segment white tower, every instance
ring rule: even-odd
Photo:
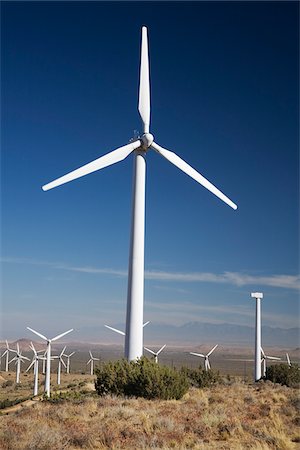
[[[256,299],[256,315],[255,338],[255,373],[254,377],[255,381],[257,381],[261,379],[261,300],[263,297],[263,293],[255,292],[251,293],[251,297]]]

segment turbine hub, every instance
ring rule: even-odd
[[[141,137],[140,139],[142,142],[142,149],[146,151],[151,145],[153,142],[154,138],[152,134],[148,133],[144,133]]]

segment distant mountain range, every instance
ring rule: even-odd
[[[190,322],[180,326],[161,324],[155,324],[150,322],[144,330],[144,341],[150,344],[156,344],[167,343],[170,345],[182,345],[191,344],[195,345],[205,343],[215,343],[248,346],[252,346],[254,342],[255,331],[254,327],[236,325],[226,323],[218,324],[194,322]],[[267,346],[296,347],[300,346],[300,328],[291,328],[287,329],[262,326],[262,343]],[[109,343],[122,343],[123,337],[107,329],[103,325],[98,327],[85,327],[75,330],[76,336],[76,340],[88,340],[96,342]],[[125,324],[112,324],[110,325],[121,330],[125,330]]]

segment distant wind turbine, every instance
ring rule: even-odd
[[[90,371],[90,375],[93,375],[94,373],[94,361],[99,361],[100,359],[93,356],[91,351],[89,351],[90,357],[89,362],[88,360],[87,365],[90,364],[91,364]]]
[[[261,348],[261,353],[262,355],[261,359],[261,363],[263,363],[263,377],[267,376],[266,375],[266,364],[267,360],[275,360],[280,361],[281,359],[282,358],[270,356],[266,355],[262,347]]]
[[[67,367],[64,361],[63,360],[63,355],[66,348],[66,345],[58,356],[54,356],[55,359],[58,359],[57,377],[57,385],[60,385],[61,383],[61,366],[62,364],[65,368]]]
[[[50,397],[50,383],[51,363],[51,344],[52,342],[57,340],[69,333],[73,331],[73,329],[71,329],[61,334],[54,337],[54,338],[50,339],[40,333],[29,327],[26,328],[31,331],[40,337],[47,342],[46,358],[47,358],[46,366],[45,387],[45,392],[48,397]]]
[[[6,339],[6,349],[1,356],[1,358],[5,356],[6,356],[5,365],[5,371],[8,372],[9,366],[9,349],[8,342]]]
[[[66,372],[66,373],[70,373],[70,357],[74,355],[76,353],[74,352],[73,352],[68,355],[64,354],[63,357],[64,355],[67,359]]]
[[[45,356],[39,356],[32,342],[31,341],[30,347],[32,350],[34,354],[33,358],[31,362],[26,371],[27,373],[31,368],[33,365],[34,369],[34,386],[33,395],[36,396],[38,395],[38,384],[39,364],[39,360],[43,360],[44,361],[46,359]]]
[[[217,347],[219,345],[217,344],[205,355],[200,353],[190,352],[190,354],[200,357],[204,358],[204,366],[206,371],[210,370],[211,368],[209,360],[209,357]]]
[[[9,351],[16,354],[14,358],[9,362],[9,364],[14,361],[15,361],[16,367],[16,383],[20,383],[20,377],[21,363],[25,361],[23,360],[27,360],[30,361],[30,359],[22,355],[22,351],[21,353],[19,346],[19,343],[17,343],[17,350],[16,350],[9,348]]]
[[[155,363],[158,363],[158,356],[166,346],[166,344],[164,345],[156,352],[146,347],[143,348],[154,356]]]
[[[134,153],[134,166],[131,233],[128,278],[127,311],[126,318],[125,351],[125,357],[129,360],[135,360],[143,355],[143,325],[144,279],[145,200],[146,154],[151,148],[211,192],[233,209],[237,209],[237,205],[192,167],[174,153],[162,147],[155,142],[153,135],[149,132],[150,122],[150,82],[148,48],[147,27],[142,28],[140,75],[138,108],[143,124],[143,135],[126,145],[116,149],[109,153],[43,186],[42,190],[46,191],[124,160],[129,154]]]

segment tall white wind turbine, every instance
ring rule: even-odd
[[[251,298],[255,298],[256,300],[256,308],[255,331],[255,367],[254,380],[258,382],[261,378],[261,300],[263,297],[263,293],[257,292],[253,292],[255,293],[251,293]]]
[[[47,342],[46,359],[47,359],[46,364],[45,388],[45,392],[48,397],[50,397],[50,381],[51,361],[51,344],[52,342],[57,340],[69,333],[73,331],[73,329],[71,329],[61,334],[54,337],[54,338],[50,339],[40,333],[29,327],[26,328],[31,331],[40,337]]]
[[[13,359],[9,362],[9,364],[14,361],[15,361],[16,367],[16,383],[20,383],[20,379],[21,363],[25,361],[23,360],[27,360],[30,361],[30,359],[22,355],[22,353],[20,350],[18,342],[17,344],[17,350],[11,349],[9,347],[9,351],[14,353],[16,354]]]
[[[87,365],[90,364],[91,364],[90,369],[90,375],[93,375],[94,373],[94,361],[99,361],[100,359],[93,356],[91,351],[89,351],[90,357],[89,362],[88,360]]]
[[[42,190],[46,191],[121,161],[132,152],[134,156],[132,214],[128,277],[127,306],[125,344],[125,357],[129,360],[135,360],[143,355],[143,325],[144,279],[144,246],[145,198],[146,153],[151,148],[215,195],[232,208],[237,210],[237,205],[192,167],[174,153],[162,147],[155,142],[153,135],[149,132],[150,122],[150,84],[147,27],[142,28],[140,75],[138,108],[143,124],[143,134],[138,139],[107,154],[57,179],[43,186]]]
[[[209,357],[217,347],[219,345],[217,344],[205,355],[200,353],[190,352],[190,354],[200,357],[204,358],[204,362],[205,370],[207,371],[211,369],[210,363],[209,361]]]
[[[261,361],[263,364],[263,377],[267,377],[266,376],[267,360],[275,360],[280,361],[281,359],[282,358],[270,356],[265,354],[265,353],[262,347],[261,348]]]
[[[164,345],[156,352],[146,347],[143,348],[154,356],[155,363],[158,363],[158,356],[166,346],[166,344]]]

